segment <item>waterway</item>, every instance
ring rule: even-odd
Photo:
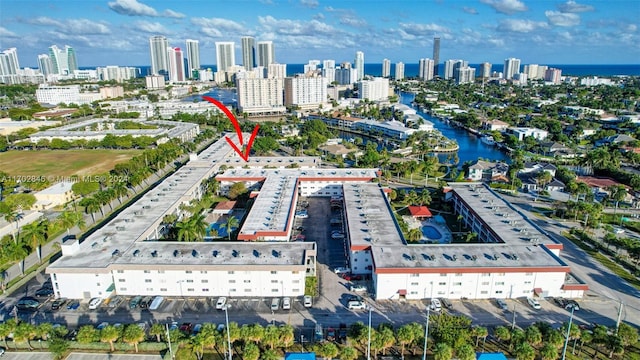
[[[434,124],[434,128],[441,132],[447,138],[457,141],[459,146],[458,155],[460,165],[467,161],[475,161],[481,158],[486,160],[511,162],[507,154],[496,147],[483,143],[478,136],[470,133],[464,129],[451,126],[448,122],[438,119],[420,111],[417,114]],[[401,103],[411,106],[411,103],[414,99],[414,94],[401,92],[400,97]],[[440,162],[444,162],[448,154],[439,154]]]

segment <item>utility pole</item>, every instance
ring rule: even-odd
[[[165,324],[166,333],[167,333],[168,346],[171,358],[171,359],[175,359],[174,355],[172,351],[171,341],[170,336],[169,325],[167,324]]]
[[[370,356],[371,340],[371,323],[372,309],[373,308],[369,307],[368,327],[368,334],[367,353],[367,360],[370,360]]]
[[[570,335],[571,328],[572,324],[572,320],[574,313],[575,307],[573,306],[571,306],[571,312],[567,329],[565,342],[563,348],[561,360],[565,360],[566,352],[569,339]]]
[[[514,303],[513,313],[512,324],[511,330],[513,331],[515,329],[516,321],[516,304]]]
[[[430,314],[430,306],[431,305],[427,306],[427,319],[425,329],[425,336],[423,354],[423,360],[426,360],[427,349],[428,341],[429,324]]]
[[[621,320],[624,303],[620,300],[620,302],[617,319],[616,322],[616,334],[617,334]]]
[[[228,356],[229,356],[228,360],[232,360],[232,351],[230,337],[230,333],[228,315],[228,305],[225,305],[224,308],[225,313],[226,329],[227,334],[228,350],[229,351]]]

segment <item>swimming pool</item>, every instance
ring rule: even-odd
[[[206,228],[206,233],[205,237],[210,238],[214,237],[221,238],[225,238],[228,236],[226,227],[224,223],[211,223],[207,229]],[[233,226],[232,231],[233,231],[237,228]],[[217,234],[216,236],[212,236],[212,233]],[[215,232],[210,231],[215,229]]]
[[[429,225],[421,226],[421,230],[424,236],[429,239],[438,240],[442,239],[443,236],[437,228],[433,226]]]

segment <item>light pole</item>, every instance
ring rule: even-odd
[[[575,306],[571,306],[571,312],[567,329],[565,342],[563,348],[561,360],[565,360],[566,352],[568,344],[571,328],[572,324],[572,320],[575,308]]]
[[[303,354],[305,352],[304,349],[304,336],[301,332],[301,344]]]
[[[371,340],[371,321],[372,313],[372,309],[370,306],[369,310],[368,325],[368,334],[367,353],[367,360],[370,360],[370,356]]]
[[[425,329],[425,336],[423,354],[423,360],[426,360],[427,347],[428,343],[429,322],[430,314],[430,306],[427,306],[427,319]]]
[[[516,319],[516,305],[514,302],[513,315],[511,330],[513,331],[515,329]]]
[[[165,327],[167,336],[168,346],[171,358],[171,359],[175,359],[174,355],[172,351],[171,341],[170,337],[169,324],[165,324]]]
[[[228,305],[226,305],[224,306],[225,316],[226,325],[228,352],[229,350],[228,356],[228,360],[232,360],[232,353],[230,337],[230,333],[228,315]]]

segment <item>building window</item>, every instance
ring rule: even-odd
[[[154,290],[153,288],[146,288],[146,291],[151,292],[155,291]]]
[[[271,291],[272,293],[276,293],[279,292],[279,289],[272,289]]]
[[[533,273],[525,273],[525,276],[533,276]]]
[[[190,270],[186,270],[185,272],[186,274],[190,274],[193,272]]]
[[[229,283],[236,283],[236,280],[229,280]]]
[[[525,281],[524,283],[525,285],[529,285],[533,283],[530,281]]]
[[[458,277],[462,276],[464,274],[460,273],[456,273],[455,276]]]
[[[440,273],[441,278],[442,277],[446,277],[448,275],[445,273]]]
[[[233,275],[234,273],[234,271],[228,271],[228,274]]]
[[[166,292],[167,290],[167,288],[160,288],[161,293],[162,292]]]
[[[193,283],[193,279],[187,279],[186,282],[189,283]]]
[[[119,282],[126,282],[126,279],[118,279]]]
[[[481,291],[481,294],[485,295],[488,294],[488,291]]]
[[[150,273],[150,270],[144,270],[144,273]]]
[[[417,286],[418,284],[418,282],[413,282],[412,281],[411,286]]]
[[[126,287],[122,287],[118,290],[123,291],[127,291],[127,288]]]
[[[292,271],[292,274],[299,274],[299,271]]]
[[[194,292],[194,288],[188,288],[187,291],[190,292]]]
[[[124,270],[117,270],[117,273],[124,273]]]
[[[462,282],[454,282],[453,285],[456,286],[461,286],[462,284]]]
[[[297,284],[301,283],[300,282],[300,280],[293,280],[292,283]]]
[[[208,283],[208,279],[204,279],[200,281],[202,282],[200,283]]]
[[[501,294],[504,292],[502,290],[499,290],[495,291],[495,294]]]
[[[496,286],[500,286],[504,285],[504,282],[496,282],[495,284]]]
[[[486,277],[491,275],[491,273],[482,273],[481,276]]]
[[[490,282],[482,282],[481,285],[486,286],[490,284]]]
[[[271,283],[278,283],[278,280],[271,280]]]
[[[151,283],[152,281],[152,279],[145,279],[145,283]]]
[[[437,294],[440,295],[444,295],[445,293],[445,291],[438,291]]]
[[[277,271],[272,271],[269,273],[273,274],[277,274]]]
[[[244,292],[251,292],[251,290],[249,287],[248,289],[244,289]]]
[[[528,294],[532,291],[528,290],[523,290],[522,294],[523,293],[524,294]]]
[[[412,273],[411,272],[410,277],[419,277],[419,274],[417,273]]]
[[[416,295],[419,293],[416,291],[412,291],[411,290],[410,295]]]
[[[204,270],[199,272],[202,274],[206,274],[209,272]]]
[[[238,291],[234,288],[232,288],[228,291],[233,292],[235,292]]]
[[[496,275],[500,276],[504,276],[507,274],[503,273],[499,273]]]
[[[439,282],[438,285],[442,286],[446,285],[446,282]]]
[[[209,292],[209,289],[208,288],[204,288],[203,287],[202,292]]]
[[[160,274],[164,274],[166,272],[163,270],[158,270],[159,275]]]
[[[244,280],[244,283],[251,283],[251,280]]]

